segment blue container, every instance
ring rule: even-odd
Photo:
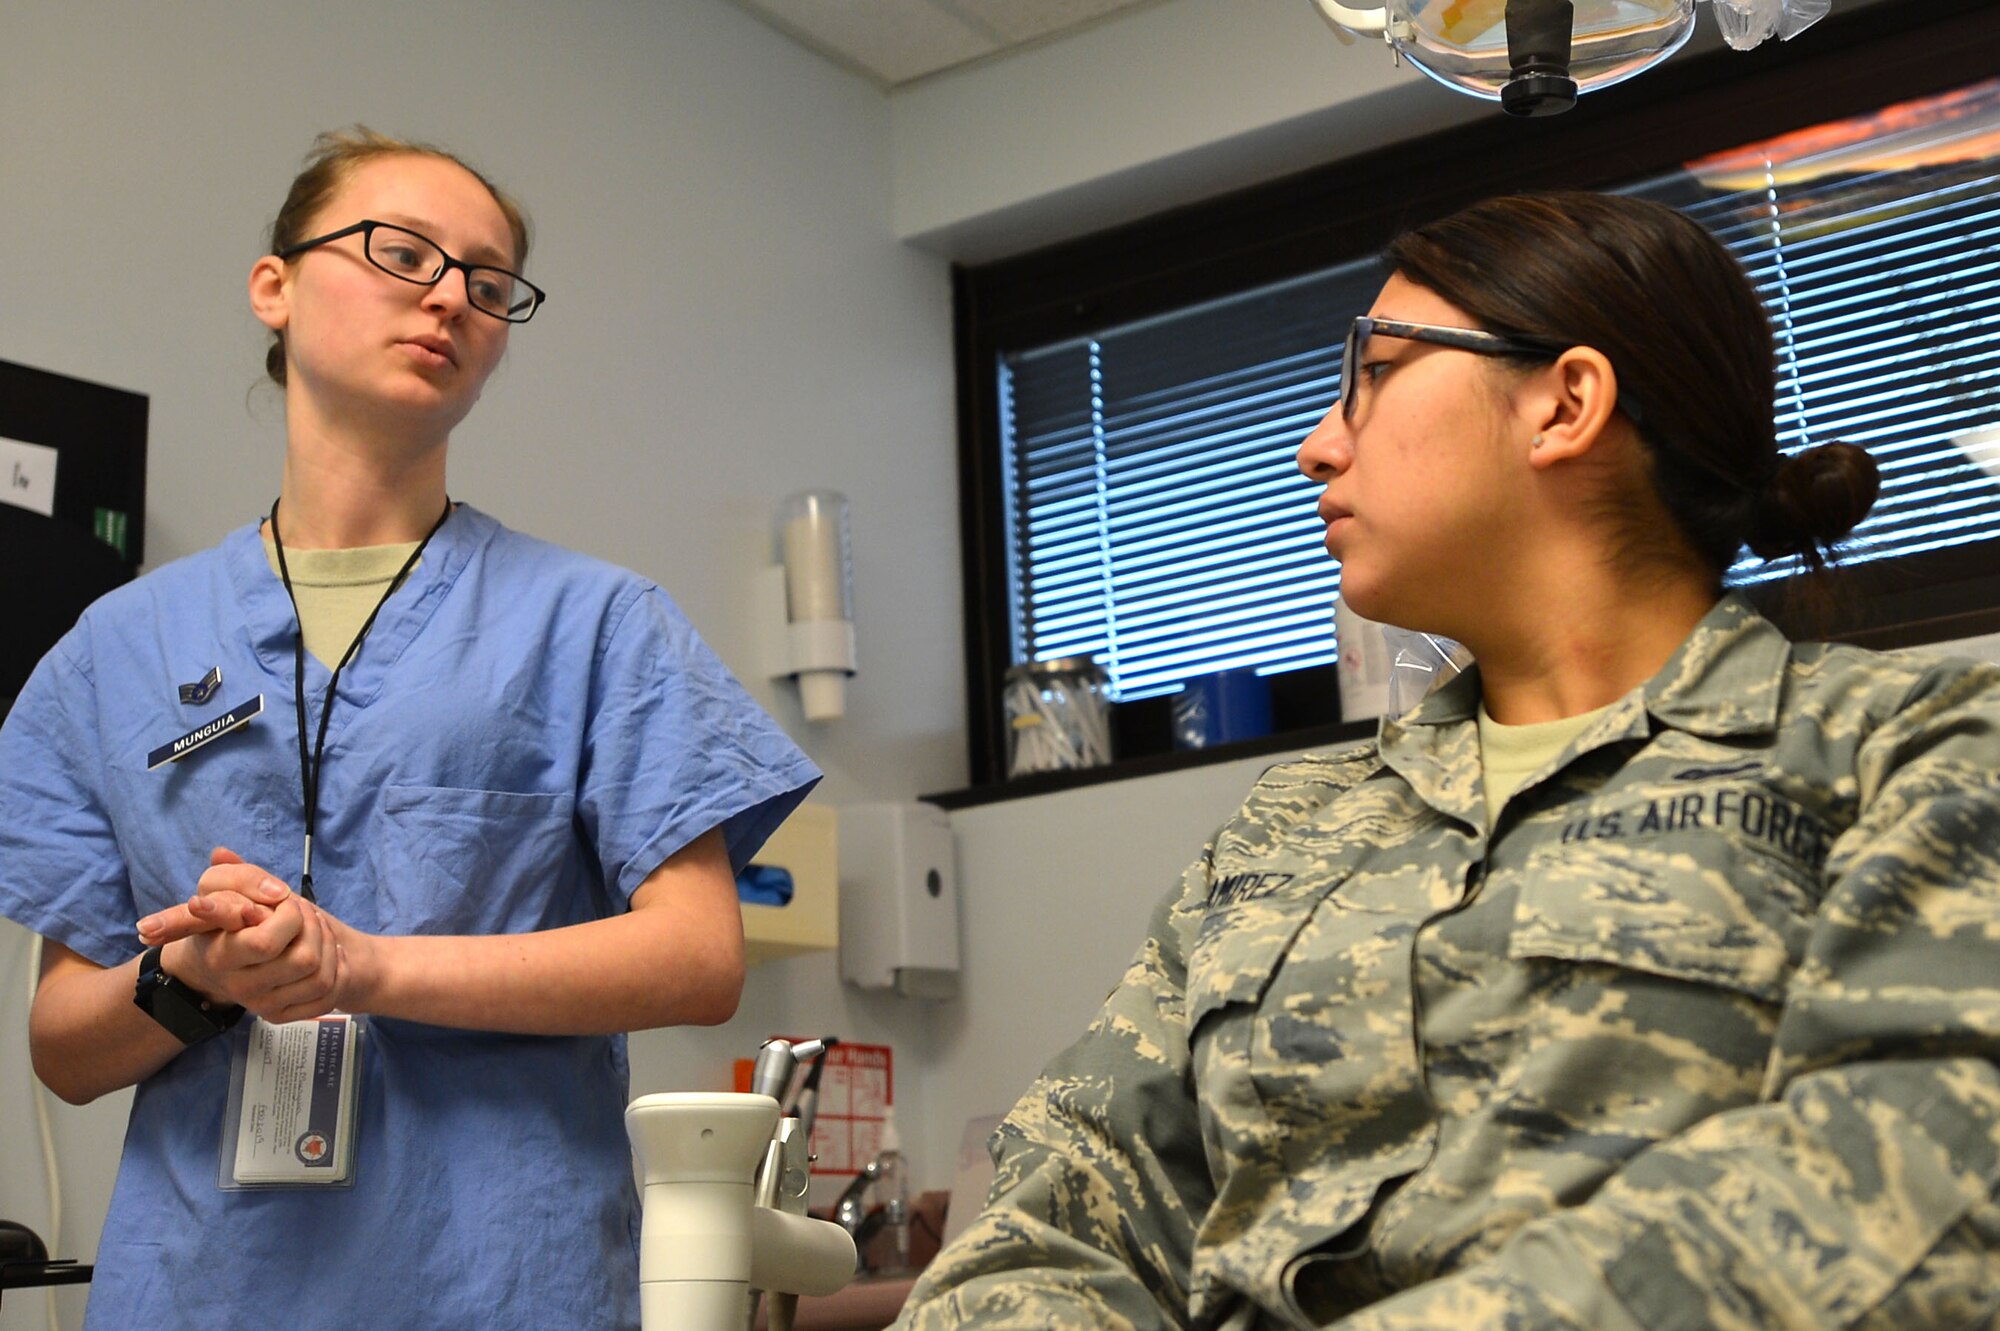
[[[1176,750],[1199,749],[1270,734],[1272,727],[1269,681],[1247,667],[1189,679],[1173,700],[1173,731]]]

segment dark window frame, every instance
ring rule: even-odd
[[[1770,42],[1751,52],[1716,51],[1653,70],[1621,86],[1589,95],[1564,117],[1518,121],[1492,117],[1023,255],[953,271],[964,572],[966,678],[971,789],[928,798],[963,805],[1367,735],[1374,723],[1314,724],[1215,750],[1118,760],[1109,767],[1004,781],[1005,735],[997,698],[1010,661],[1008,559],[996,365],[1002,351],[1056,341],[1314,271],[1377,251],[1400,230],[1492,194],[1539,188],[1602,188],[1636,181],[1705,154],[1991,77],[2000,64],[2000,8],[1985,0],[1934,0],[1921,24],[1911,25],[1906,3],[1886,0],[1865,10],[1831,16],[1792,43]],[[1831,626],[1832,635],[1874,646],[1901,645],[2000,630],[2000,541],[1856,568],[1844,617]],[[1771,583],[1756,595],[1774,606],[1783,586]]]

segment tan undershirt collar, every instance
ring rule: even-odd
[[[295,550],[288,547],[285,555],[308,652],[332,671],[376,606],[393,578],[420,543],[413,542],[343,549]],[[262,538],[268,563],[275,577],[280,574],[275,545],[267,531]]]

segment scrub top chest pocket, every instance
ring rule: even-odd
[[[537,931],[585,918],[574,898],[584,887],[574,872],[579,851],[573,821],[574,797],[568,793],[530,793],[416,785],[390,785],[382,792],[384,827],[372,876],[383,896],[384,927],[398,933],[493,933]]]

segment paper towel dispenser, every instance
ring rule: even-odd
[[[953,837],[947,813],[934,805],[914,802],[842,806],[840,813],[840,969],[844,980],[863,989],[887,989],[909,997],[936,999],[956,997],[960,963],[958,893]]]

